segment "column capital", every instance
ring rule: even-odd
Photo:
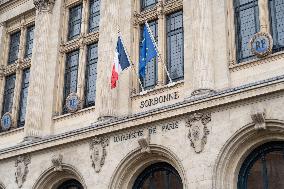
[[[37,10],[38,11],[40,12],[45,11],[51,11],[55,2],[55,0],[33,0],[35,7]]]

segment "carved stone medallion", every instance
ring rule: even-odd
[[[34,0],[34,4],[36,9],[39,11],[51,11],[55,2],[55,0]]]
[[[211,114],[209,113],[205,114],[201,113],[195,113],[192,115],[190,115],[186,122],[186,126],[189,127],[189,131],[188,138],[190,139],[191,143],[191,145],[194,149],[196,153],[199,153],[203,151],[204,147],[207,142],[207,136],[209,133],[209,131],[207,127],[207,123],[211,121]]]
[[[23,156],[18,156],[15,162],[16,171],[15,172],[16,183],[17,183],[19,188],[21,188],[23,184],[26,180],[27,175],[29,171],[28,168],[28,164],[30,164],[31,160],[29,155],[21,155]]]
[[[70,93],[66,99],[66,107],[69,113],[73,113],[76,112],[79,108],[81,103],[79,98],[77,94],[75,93],[71,93],[71,95]]]
[[[258,32],[260,33],[256,33],[252,38],[250,42],[250,46],[252,53],[256,55],[256,56],[260,58],[264,57],[268,55],[272,52],[273,42],[273,40],[270,34],[268,33],[262,32]]]
[[[95,137],[90,143],[90,156],[92,163],[92,165],[97,173],[100,172],[102,166],[104,165],[106,156],[107,155],[106,148],[109,144],[109,138],[103,137]]]

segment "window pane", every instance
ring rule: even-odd
[[[154,7],[157,2],[157,0],[141,0],[141,9],[142,11],[150,8]]]
[[[26,43],[25,54],[25,58],[30,58],[32,54],[33,43],[34,35],[34,28],[36,27],[32,26],[27,29]]]
[[[100,0],[91,0],[90,3],[90,9],[89,26],[89,32],[91,32],[98,31],[99,27],[100,13]]]
[[[146,66],[145,73],[146,74],[145,78],[140,78],[141,81],[145,90],[149,89],[154,88],[157,83],[157,81],[158,65],[157,67],[158,60],[159,59],[155,58],[148,62]],[[158,22],[157,20],[148,23],[151,30],[156,43],[158,43]],[[141,42],[143,37],[143,31],[144,25],[141,26],[140,44],[141,46]]]
[[[24,126],[25,122],[26,109],[28,93],[29,81],[30,73],[30,69],[26,69],[25,71],[24,69],[23,76],[22,87],[20,99],[20,105],[19,114],[18,123],[18,127],[20,127]]]
[[[63,105],[63,112],[66,113],[67,111],[66,107],[65,106],[65,101],[69,94],[73,92],[76,93],[77,89],[77,78],[78,72],[79,54],[79,50],[77,50],[67,54],[66,57],[65,73],[64,78],[64,86]]]
[[[249,42],[253,36],[253,35],[259,31],[259,24],[258,1],[256,0],[242,0],[238,1],[235,1],[235,14],[236,20],[235,18],[236,32],[236,38],[237,56],[237,60],[238,62],[242,62],[248,60],[253,59],[254,57],[249,47]]]
[[[6,112],[10,112],[12,111],[13,99],[15,85],[16,75],[14,74],[12,75],[11,75],[7,77],[6,76],[6,80],[4,92],[4,96],[3,107],[2,114],[3,116]]]
[[[69,16],[69,30],[68,39],[71,40],[79,36],[80,34],[81,27],[82,11],[82,5],[78,5],[70,9]]]
[[[183,38],[183,15],[181,11],[176,13],[172,14],[167,17],[167,65],[170,76],[174,82],[175,81],[182,80],[184,77],[184,69]]]
[[[12,64],[18,59],[18,55],[20,42],[20,35],[21,33],[19,32],[17,32],[11,35],[10,36],[10,42],[9,51],[8,60],[8,64]]]
[[[269,3],[270,7],[270,11],[271,21],[270,19],[271,25],[271,31],[273,39],[273,51],[276,52],[283,50],[284,50],[284,0],[270,0]]]
[[[96,88],[97,70],[98,52],[98,48],[97,43],[95,44],[93,44],[88,47],[87,61],[86,70],[86,74],[85,93],[85,107],[87,107],[95,105],[96,92]]]

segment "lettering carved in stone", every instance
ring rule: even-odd
[[[29,171],[28,168],[28,164],[30,164],[31,160],[29,155],[25,155],[17,157],[16,162],[15,160],[16,173],[15,171],[16,183],[17,183],[19,188],[21,188],[23,184],[26,180],[26,177]]]
[[[51,11],[51,9],[52,9],[55,2],[55,0],[34,0],[34,4],[36,9],[39,11]]]
[[[92,163],[92,165],[97,173],[100,172],[101,168],[104,164],[106,155],[107,155],[106,148],[109,144],[109,138],[103,137],[95,137],[90,143],[90,156]]]
[[[194,114],[189,116],[188,120],[186,122],[186,126],[189,127],[189,132],[188,136],[191,142],[191,145],[194,149],[196,153],[199,153],[203,151],[204,147],[207,142],[207,136],[209,133],[209,131],[206,125],[207,125],[207,123],[211,121],[211,114],[209,113],[205,114],[201,113],[194,113]]]

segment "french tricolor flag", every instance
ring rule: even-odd
[[[115,88],[116,87],[119,76],[119,73],[128,68],[129,66],[130,68],[130,63],[129,58],[128,56],[125,48],[122,41],[121,36],[118,36],[118,39],[116,48],[115,53],[114,60],[112,68],[111,85],[111,89]]]

